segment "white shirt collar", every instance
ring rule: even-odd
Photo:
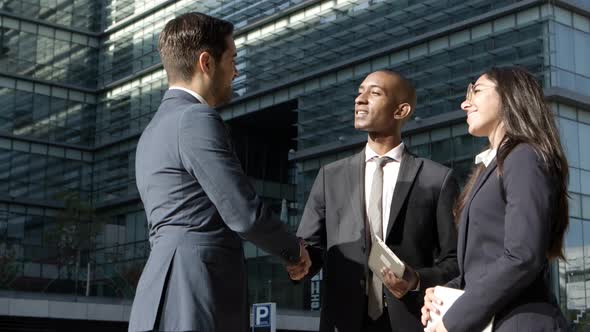
[[[384,156],[390,157],[391,158],[396,161],[401,162],[403,154],[404,148],[404,143],[402,141],[399,145],[387,152]],[[376,157],[381,157],[381,156],[371,149],[368,143],[367,143],[365,151],[365,162],[366,162]]]
[[[496,156],[497,150],[495,149],[489,149],[482,152],[475,157],[475,164],[483,163],[487,167],[493,160]]]
[[[186,92],[190,94],[198,100],[203,104],[208,105],[204,98],[197,93],[191,90],[187,89],[183,87],[177,86],[171,86],[170,85],[169,90],[181,90]]]

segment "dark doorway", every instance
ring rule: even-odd
[[[292,100],[227,121],[236,153],[246,174],[252,178],[286,184],[292,184],[294,179],[290,179],[289,171],[288,154],[290,149],[296,149],[296,140],[297,130],[296,126],[297,118],[297,100]]]

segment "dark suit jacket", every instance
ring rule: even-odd
[[[495,159],[476,182],[460,217],[458,251],[460,275],[446,286],[465,289],[464,293],[454,304],[442,319],[448,332],[480,331],[495,314],[494,331],[565,331],[565,321],[551,294],[547,281],[548,263],[546,257],[550,241],[555,202],[558,198],[552,178],[542,169],[542,163],[530,145],[520,144],[511,151],[504,162],[503,177],[499,178]]]
[[[286,261],[296,261],[299,257],[299,245],[296,237],[286,232],[281,221],[271,218],[231,150],[223,121],[215,110],[201,104],[187,92],[169,89],[165,94],[161,105],[139,139],[136,156],[136,177],[138,189],[147,215],[151,252],[138,284],[129,322],[129,331],[221,331],[228,332],[245,331],[249,324],[245,262],[242,247],[242,237]]]
[[[365,165],[365,152],[335,162],[321,168],[313,186],[297,233],[308,242],[313,263],[310,275],[315,274],[324,266],[324,284],[322,294],[321,331],[362,331],[363,322],[367,314],[366,280],[369,274],[367,264],[369,252],[369,243],[364,193]],[[385,241],[396,254],[419,273],[421,278],[420,291],[410,291],[399,301],[390,292],[386,291],[388,309],[394,331],[422,331],[419,319],[425,288],[445,282],[458,275],[456,252],[457,235],[451,211],[458,189],[457,184],[450,169],[429,160],[414,157],[411,153],[404,152],[392,201],[389,225],[386,231]]]

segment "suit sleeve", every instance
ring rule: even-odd
[[[552,188],[550,179],[546,174],[534,151],[528,145],[519,145],[509,154],[504,163],[503,185],[506,195],[506,204],[504,220],[504,253],[497,260],[485,268],[487,273],[480,279],[466,286],[465,293],[456,301],[442,319],[448,331],[458,332],[481,330],[495,314],[518,296],[519,292],[533,282],[545,265],[550,238],[552,197]]]
[[[220,116],[213,110],[205,107],[196,109],[192,108],[187,110],[180,118],[178,126],[179,130],[178,143],[180,158],[185,168],[199,183],[229,228],[269,253],[280,257],[287,262],[296,262],[299,257],[299,243],[295,235],[288,233],[284,224],[279,220],[271,217],[269,210],[264,207],[262,201],[255,192],[250,181],[244,173],[240,164],[230,147],[225,126]]]
[[[440,190],[436,211],[436,222],[439,250],[433,267],[417,269],[417,271],[420,276],[420,288],[421,290],[443,284],[458,275],[457,250],[456,252],[457,240],[457,232],[453,216],[452,209],[458,194],[458,184],[452,170],[448,170]]]
[[[308,274],[310,277],[316,274],[323,267],[323,259],[326,248],[326,236],[325,213],[326,209],[325,204],[325,185],[324,168],[322,167],[317,176],[314,183],[304,210],[303,215],[297,233],[297,235],[305,240],[308,245],[308,251],[312,260],[312,265]]]
[[[446,287],[458,289],[460,289],[461,276],[460,275],[447,282],[444,286]]]

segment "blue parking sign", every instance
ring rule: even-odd
[[[252,332],[276,332],[276,303],[256,303],[258,304],[253,304],[252,311],[253,318],[252,323]]]

